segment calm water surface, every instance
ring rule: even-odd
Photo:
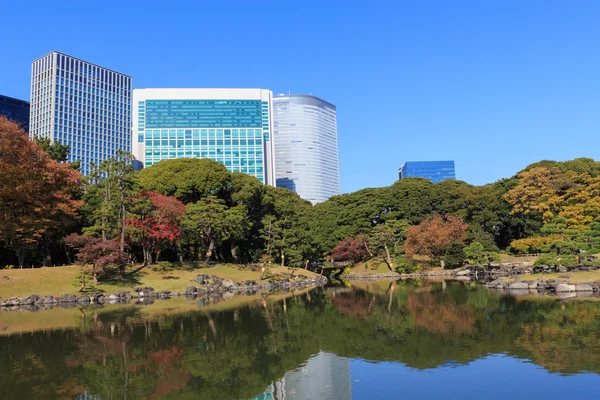
[[[562,300],[550,298],[518,297],[492,292],[480,286],[462,283],[420,282],[399,283],[379,282],[318,289],[297,294],[239,297],[215,304],[179,299],[142,306],[129,305],[20,312],[0,312],[0,398],[7,399],[402,399],[458,398],[501,399],[569,399],[597,398],[600,388],[600,302],[595,299]]]

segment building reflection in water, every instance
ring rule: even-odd
[[[349,358],[339,357],[334,354],[324,352],[320,352],[308,360],[305,365],[295,370],[287,372],[282,379],[271,384],[265,392],[254,398],[256,400],[303,400],[308,399],[331,400],[346,400],[352,398],[352,392],[350,362]]]

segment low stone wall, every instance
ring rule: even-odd
[[[600,281],[584,283],[573,283],[567,280],[544,280],[540,279],[533,281],[529,281],[525,280],[516,282],[506,282],[504,278],[501,278],[485,284],[486,287],[493,289],[516,291],[529,291],[531,290],[541,292],[562,293],[577,292],[600,293]]]
[[[321,276],[311,279],[307,278],[301,279],[284,279],[280,281],[258,283],[253,280],[242,282],[233,282],[232,280],[203,275],[199,275],[196,279],[199,285],[186,287],[183,292],[172,292],[168,290],[158,291],[151,287],[137,287],[133,289],[133,293],[128,291],[108,294],[104,293],[96,293],[80,295],[69,294],[58,296],[39,296],[35,294],[23,297],[0,298],[0,310],[4,311],[21,309],[34,311],[43,308],[86,306],[92,304],[118,304],[134,302],[138,304],[147,304],[156,300],[167,300],[175,297],[184,296],[191,299],[203,296],[229,298],[237,294],[254,294],[261,291],[273,291],[278,290],[285,291],[323,285],[327,283],[327,278]]]

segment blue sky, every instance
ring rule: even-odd
[[[600,23],[600,1],[475,0],[371,1],[225,1],[49,1],[5,1],[1,6],[4,55],[0,62],[0,94],[29,99],[30,61],[54,49],[133,76],[134,87],[258,87],[271,89],[275,93],[311,93],[337,105],[342,192],[387,185],[397,180],[397,169],[404,161],[455,159],[458,179],[479,185],[513,175],[528,164],[543,159],[565,160],[580,157],[598,158],[600,139]]]

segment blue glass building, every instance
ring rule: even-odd
[[[272,130],[271,115],[272,95],[269,90],[259,89],[136,89],[133,93],[134,110],[133,115],[133,154],[142,167],[148,167],[162,160],[178,158],[209,158],[225,165],[229,171],[246,173],[254,176],[264,183],[274,185],[274,166],[272,158],[272,142],[270,137]]]
[[[55,51],[32,62],[30,125],[30,136],[43,136],[70,146],[69,162],[81,160],[81,171],[84,176],[90,173],[90,163],[98,164],[104,160],[114,156],[118,150],[131,152],[131,94],[132,84],[131,77]]]
[[[455,166],[454,161],[416,161],[411,162],[406,162],[399,170],[399,179],[410,177],[418,177],[428,179],[433,183],[437,183],[449,179],[456,179],[455,174]]]
[[[30,106],[29,102],[17,99],[10,97],[0,95],[0,115],[5,117],[12,121],[16,122],[25,129],[26,133],[29,129],[29,122]]]

